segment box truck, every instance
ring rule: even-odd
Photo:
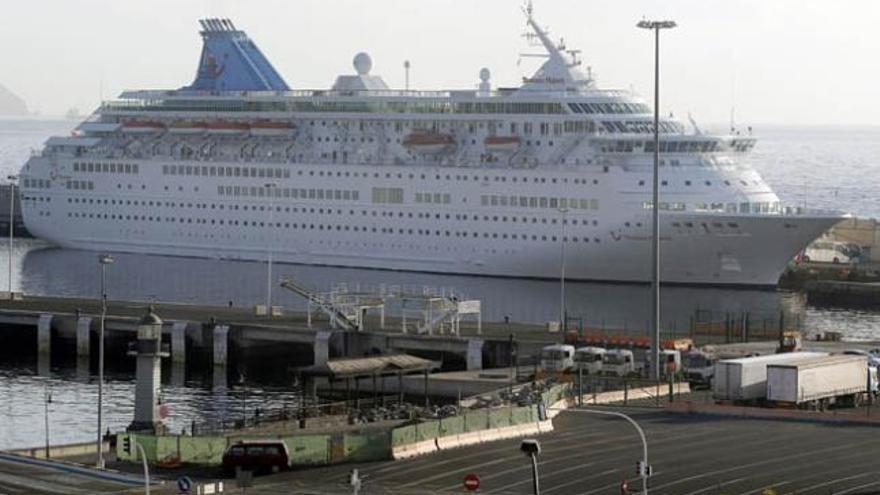
[[[781,363],[775,363],[767,365],[767,400],[774,405],[787,405],[805,408],[816,408],[823,409],[832,405],[854,406],[859,405],[870,389],[868,366],[863,356],[845,355],[832,355],[816,357],[804,357]]]
[[[739,402],[746,402],[763,401],[766,395],[767,365],[781,363],[806,357],[817,357],[826,356],[828,353],[804,352],[794,352],[790,353],[774,354],[734,359],[721,360],[716,362],[713,380],[713,397],[717,400],[727,400]]]

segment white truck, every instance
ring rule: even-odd
[[[624,377],[636,374],[634,355],[632,351],[628,349],[610,349],[603,355],[602,368],[602,375]]]
[[[863,356],[845,355],[835,355],[812,357],[803,357],[782,363],[775,363],[767,365],[767,378],[766,393],[767,399],[771,404],[824,409],[828,406],[838,404],[846,406],[858,406],[871,388],[869,381],[869,369]]]
[[[689,382],[692,388],[702,387],[711,388],[715,369],[715,357],[710,353],[694,349],[683,354],[682,359],[682,364],[686,380]]]
[[[571,370],[574,366],[574,361],[575,347],[571,345],[550,345],[543,348],[541,354],[541,366],[544,371],[549,372],[565,372]]]
[[[576,349],[574,361],[575,363],[576,369],[580,369],[584,374],[599,374],[602,369],[603,356],[607,353],[606,349],[600,347],[589,346]]]
[[[734,359],[721,360],[716,362],[713,380],[713,397],[717,400],[726,400],[740,402],[751,402],[763,400],[766,396],[767,366],[771,364],[780,364],[805,357],[827,356],[827,353],[809,352],[793,352],[789,353],[774,354]]]

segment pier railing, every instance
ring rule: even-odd
[[[388,414],[401,414],[396,410],[401,408],[399,396],[397,394],[330,402],[305,404],[291,407],[284,406],[268,408],[256,407],[241,411],[240,416],[198,421],[193,420],[190,425],[189,435],[209,435],[249,429],[271,429],[275,426],[291,429],[291,423],[297,423],[296,428],[304,429],[315,426],[331,426],[350,423],[365,422],[376,419],[369,412],[380,408],[387,411],[392,410]]]

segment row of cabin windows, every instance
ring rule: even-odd
[[[754,214],[767,213],[782,213],[784,209],[782,202],[758,202],[752,203],[748,202],[736,203],[731,203],[716,202],[714,203],[697,203],[693,205],[693,210],[700,212],[753,213]],[[676,202],[670,203],[664,202],[660,202],[660,210],[667,210],[682,211],[686,209],[685,204]],[[652,202],[647,201],[643,203],[643,209],[648,210],[652,210]]]
[[[138,164],[107,162],[73,162],[73,172],[98,173],[109,173],[132,174],[139,174],[139,168]]]
[[[415,192],[415,203],[449,204],[451,201],[451,195],[447,193],[431,193]]]
[[[686,228],[691,229],[695,226],[693,222],[672,222],[671,225],[674,228]],[[740,225],[736,222],[727,222],[726,227],[733,229],[739,229]],[[721,222],[714,222],[710,225],[714,228],[719,229],[725,228],[725,224]],[[708,228],[708,224],[704,222],[701,223],[704,228]]]
[[[719,146],[719,141],[660,141],[660,153],[707,153],[717,151]],[[619,141],[604,143],[599,149],[605,153],[654,152],[654,140],[643,141],[631,140],[617,140]]]
[[[646,120],[634,120],[632,121],[601,121],[602,130],[609,133],[628,133],[651,134],[654,132],[653,122]],[[681,125],[675,122],[671,122],[661,121],[659,124],[661,133],[681,133],[685,130]]]
[[[380,204],[399,204],[403,203],[404,192],[402,188],[396,188],[374,187],[372,190],[372,202]]]
[[[65,185],[67,189],[80,190],[94,190],[94,184],[92,181],[80,180],[68,180]]]
[[[313,189],[305,189],[273,187],[239,186],[221,185],[217,189],[220,196],[267,197],[303,199],[334,200],[355,201],[359,201],[359,191],[355,190]]]
[[[234,166],[229,166],[225,167],[221,166],[193,165],[163,165],[162,169],[163,175],[207,176],[228,177],[274,178],[290,178],[290,170],[279,168],[266,168],[260,167],[254,168]]]
[[[540,177],[494,176],[486,176],[459,174],[432,174],[396,173],[387,172],[383,174],[376,172],[371,173],[367,172],[349,171],[299,170],[295,173],[299,176],[344,177],[379,178],[383,176],[387,178],[432,180],[447,180],[485,182],[507,182],[538,183],[569,183],[570,178]],[[253,168],[234,166],[181,165],[162,165],[163,175],[211,176],[224,177],[279,178],[291,178],[291,171],[287,168]],[[586,184],[590,182],[598,186],[598,179],[574,178],[570,182],[577,184]],[[133,173],[138,173],[138,165],[133,163]]]
[[[24,188],[30,188],[45,189],[51,187],[51,181],[47,179],[37,179],[23,178],[22,183]]]
[[[631,103],[611,102],[609,103],[569,103],[568,106],[574,113],[597,114],[647,114],[652,112],[648,105],[641,103]]]
[[[525,208],[568,208],[589,210],[587,209],[599,210],[599,200],[594,198],[568,198],[511,196],[481,195],[481,206],[507,206]]]
[[[466,221],[505,222],[529,224],[557,224],[556,218],[527,217],[489,215],[465,214],[415,213],[411,212],[375,211],[360,210],[362,216],[397,218],[409,218]],[[136,200],[116,200],[85,198],[68,198],[68,203],[162,207],[181,209],[186,208],[239,211],[257,211],[264,212],[273,208],[263,205],[228,205],[211,203],[171,202]],[[274,206],[275,211],[279,213],[328,214],[345,215],[344,210],[340,209],[306,207]],[[568,225],[598,226],[598,220],[581,219],[568,219],[564,222]],[[357,216],[357,210],[347,210],[350,216]]]
[[[228,225],[261,228],[278,228],[329,231],[341,231],[366,232],[388,234],[456,237],[467,238],[482,238],[543,241],[557,242],[559,238],[553,235],[549,236],[545,235],[487,232],[476,232],[384,227],[375,227],[339,225],[331,225],[282,222],[273,222],[182,217],[165,217],[155,216],[68,212],[68,217],[77,218],[162,222],[166,223]],[[564,242],[579,242],[590,243],[592,238],[584,236],[566,236],[562,238]],[[594,237],[591,242],[601,243],[600,238]]]
[[[684,183],[685,186],[692,186],[693,184],[692,180],[685,180]],[[666,180],[662,180],[660,184],[662,186],[668,186],[670,181]],[[739,181],[742,186],[748,186],[748,182],[744,180],[740,179]],[[712,186],[713,182],[705,179],[704,184],[707,186]],[[723,182],[725,186],[732,186],[730,180],[724,180]],[[638,183],[639,186],[645,186],[645,180],[639,180]],[[754,181],[755,185],[759,185],[758,181]]]

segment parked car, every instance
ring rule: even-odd
[[[289,454],[286,444],[279,440],[243,440],[229,446],[223,456],[222,464],[224,472],[230,475],[234,474],[238,468],[244,470],[262,474],[280,472],[289,468]]]

